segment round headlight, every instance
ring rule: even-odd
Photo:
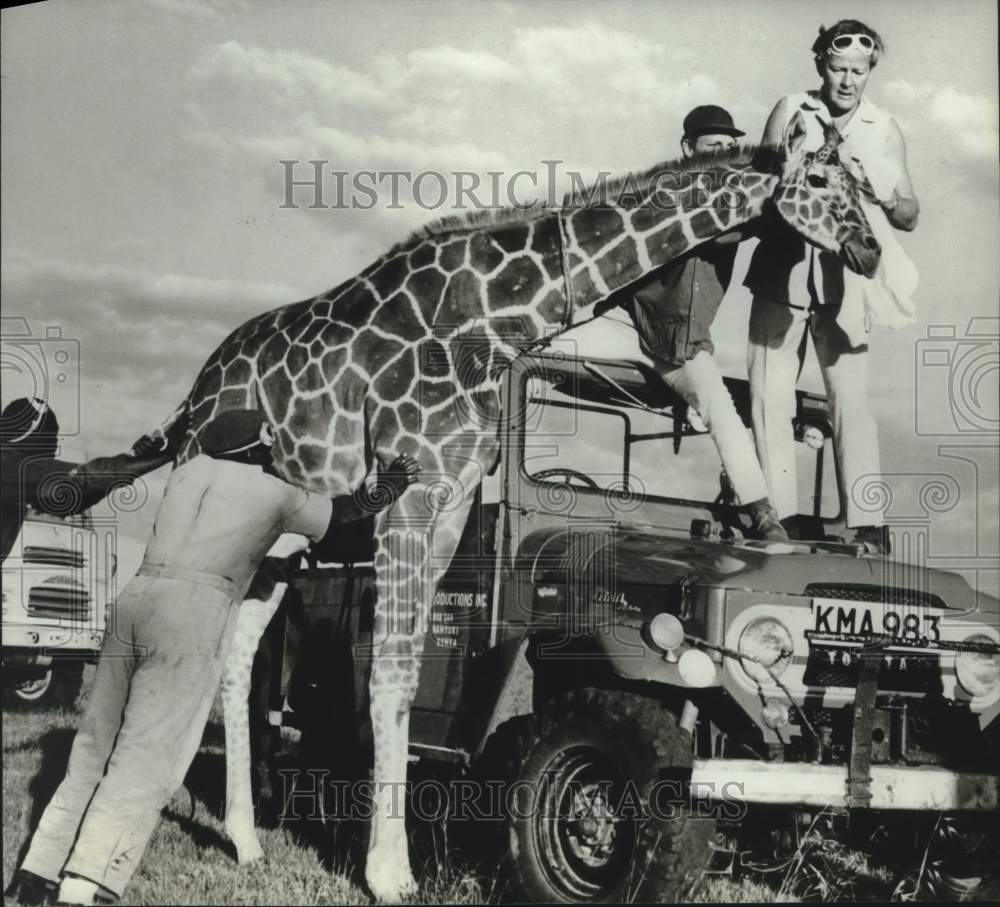
[[[684,629],[680,620],[674,615],[667,613],[658,613],[649,623],[649,637],[656,646],[665,651],[669,652],[679,647],[684,641]]]
[[[775,618],[765,617],[754,620],[748,624],[739,638],[738,649],[742,657],[741,664],[749,676],[761,684],[770,682],[773,677],[780,676],[789,666],[793,649],[793,642],[789,630]]]
[[[682,680],[690,687],[701,688],[713,685],[717,678],[717,669],[715,664],[707,653],[699,649],[692,648],[685,651],[680,657],[678,663],[678,670]]]
[[[977,699],[992,695],[1000,688],[1000,655],[982,652],[967,651],[957,654],[955,669],[957,680],[964,690]],[[994,640],[982,633],[967,638],[964,642],[991,645],[995,645]]]

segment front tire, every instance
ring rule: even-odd
[[[660,784],[663,770],[681,774],[692,765],[692,740],[664,706],[652,699],[613,691],[577,690],[552,700],[529,719],[514,719],[504,774],[509,787],[508,806],[513,808],[506,819],[506,876],[515,896],[538,902],[574,903],[583,902],[675,901],[689,893],[710,858],[715,821],[694,817],[687,805],[677,805],[678,786]]]

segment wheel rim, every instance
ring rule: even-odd
[[[25,701],[36,701],[44,696],[51,684],[52,678],[52,672],[50,668],[44,674],[29,678],[25,678],[15,682],[14,687],[16,695],[21,699]]]
[[[636,825],[634,817],[623,817],[620,808],[626,783],[625,775],[613,761],[600,751],[589,747],[575,747],[564,751],[551,760],[542,776],[533,823],[536,847],[549,880],[562,895],[574,900],[590,900],[604,897],[622,883],[635,847]]]

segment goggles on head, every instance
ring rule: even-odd
[[[867,34],[857,33],[855,34],[841,34],[832,39],[828,48],[828,53],[839,56],[847,54],[853,50],[857,50],[869,56],[875,51],[875,40]]]

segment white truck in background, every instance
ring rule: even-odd
[[[118,591],[137,569],[142,555],[142,545],[119,535],[117,524],[94,518],[90,511],[64,518],[28,510],[19,535],[2,567],[2,634],[3,694],[5,704],[19,706],[72,705],[81,689],[85,664],[96,661],[105,634],[109,609]]]

